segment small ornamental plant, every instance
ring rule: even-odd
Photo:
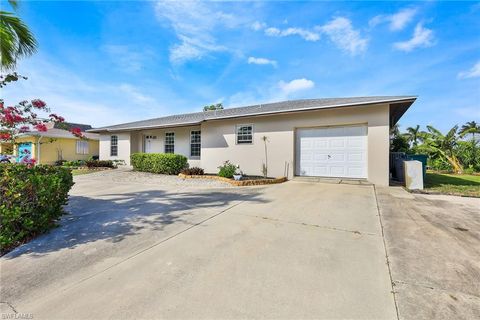
[[[232,177],[236,174],[241,174],[239,170],[239,166],[235,165],[228,160],[224,162],[223,165],[218,167],[219,171],[218,175],[221,177],[230,178],[234,178]]]

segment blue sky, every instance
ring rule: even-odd
[[[38,54],[19,62],[18,70],[30,79],[2,88],[2,95],[8,104],[30,98],[43,98],[54,111],[66,117],[68,121],[86,123],[98,126],[138,120],[176,113],[200,111],[203,105],[220,102],[229,107],[289,99],[378,95],[420,95],[418,100],[400,121],[402,126],[431,124],[443,130],[470,120],[480,121],[480,2],[466,2],[248,2],[80,1],[22,1],[19,13],[35,33],[40,45]]]

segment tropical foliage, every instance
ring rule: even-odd
[[[28,27],[22,20],[13,13],[0,10],[0,40],[0,48],[1,62],[0,67],[4,70],[9,70],[15,68],[18,59],[29,56],[36,52],[37,48],[37,41]],[[16,10],[18,6],[18,1],[10,0],[9,2],[13,10]]]
[[[401,133],[397,125],[392,128],[391,133],[391,151],[421,154],[427,154],[429,158],[429,166],[436,170],[440,170],[451,171],[457,173],[480,171],[480,152],[479,143],[480,125],[474,121],[471,121],[459,128],[458,124],[444,133],[432,126],[426,126],[426,130],[421,130],[421,126],[408,127],[404,133]]]
[[[55,226],[59,218],[64,214],[63,205],[67,204],[69,190],[73,185],[72,176],[70,170],[62,167],[46,166],[31,167],[19,164],[0,164],[0,193],[1,197],[0,206],[0,254],[35,236],[46,232]]]
[[[203,111],[209,111],[220,110],[224,109],[223,104],[221,103],[216,103],[218,104],[207,105],[203,107]]]

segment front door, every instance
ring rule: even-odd
[[[21,143],[18,147],[18,152],[17,157],[16,159],[18,163],[22,163],[29,162],[32,158],[33,157],[32,152],[32,143]]]
[[[145,153],[161,153],[161,140],[160,142],[158,138],[157,140],[157,136],[152,135],[149,135],[145,136]]]

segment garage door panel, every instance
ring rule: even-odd
[[[348,170],[348,176],[361,178],[362,177],[363,177],[365,173],[363,168],[359,167],[349,167]]]
[[[328,170],[327,166],[317,166],[313,168],[313,176],[321,176],[326,175],[328,174]]]
[[[333,176],[344,176],[346,172],[345,170],[345,166],[341,165],[330,165],[330,174]]]
[[[365,142],[363,138],[359,138],[355,137],[347,140],[347,148],[361,148],[361,149],[365,148]]]
[[[344,153],[333,152],[330,154],[330,158],[329,159],[327,154],[327,159],[331,162],[344,162],[346,159],[346,154]]]
[[[343,138],[332,138],[330,141],[330,145],[329,143],[330,148],[345,148],[345,139]]]
[[[324,162],[328,161],[328,154],[326,153],[315,153],[315,156],[314,154],[313,160],[314,160],[318,162]]]
[[[367,178],[367,127],[363,125],[357,126],[315,128],[297,129],[297,150],[296,152],[297,174],[307,176],[347,177],[358,178]]]
[[[320,138],[315,139],[314,137],[314,141],[313,146],[316,150],[327,149],[328,149],[328,140]]]
[[[367,159],[365,159],[365,154],[362,152],[349,152],[347,155],[347,161],[352,162],[363,162]]]

